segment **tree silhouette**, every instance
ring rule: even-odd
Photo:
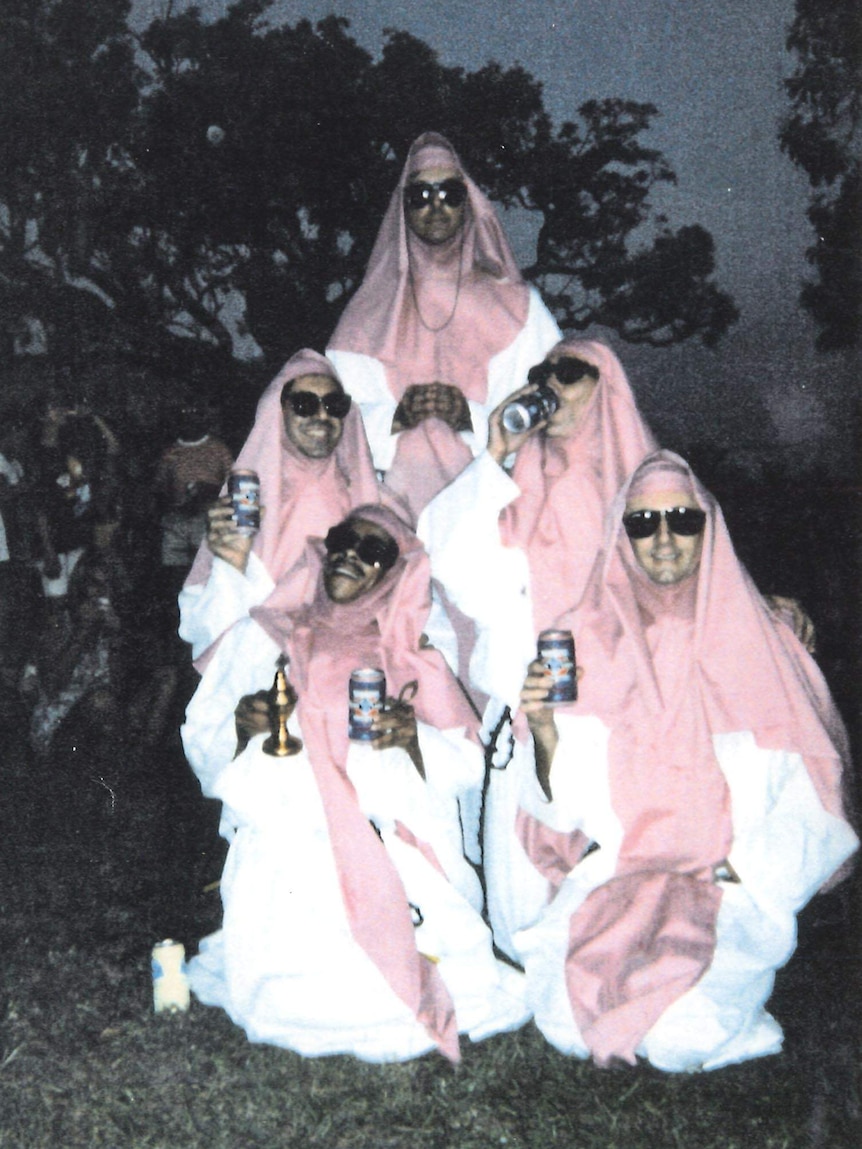
[[[69,332],[70,354],[84,355],[92,315],[106,310],[88,277],[105,249],[113,246],[102,210],[116,192],[117,150],[128,131],[129,119],[138,101],[132,43],[126,25],[128,0],[0,0],[2,27],[0,34],[0,323],[6,360],[29,323],[39,322],[47,339],[57,328]]]
[[[358,46],[341,17],[277,27],[266,23],[272,0],[238,0],[220,20],[206,25],[196,8],[152,22],[134,44],[124,25],[128,0],[0,0],[18,24],[3,52],[12,68],[0,91],[23,104],[22,123],[3,105],[4,150],[0,186],[0,288],[11,331],[34,316],[47,328],[65,321],[152,355],[167,332],[230,356],[243,338],[274,366],[301,344],[323,346],[362,275],[385,207],[411,140],[423,130],[438,129],[450,138],[479,184],[505,208],[520,208],[537,219],[537,257],[524,272],[542,291],[565,329],[605,324],[630,340],[663,344],[694,337],[713,343],[737,317],[732,300],[714,284],[712,237],[696,224],[674,231],[650,201],[653,190],[676,179],[663,155],[640,142],[658,111],[650,105],[614,100],[585,102],[574,121],[555,129],[544,109],[541,85],[522,68],[490,63],[474,72],[442,66],[432,48],[406,33],[390,30],[378,60]],[[86,297],[88,308],[65,314],[61,300]]]
[[[862,338],[862,165],[860,161],[860,111],[862,107],[862,27],[857,0],[797,0],[795,17],[787,38],[787,49],[798,57],[794,75],[784,83],[792,106],[780,129],[780,144],[794,162],[807,173],[812,188],[808,215],[817,240],[806,252],[817,278],[801,287],[800,301],[819,325],[817,345],[822,351],[858,347]]]

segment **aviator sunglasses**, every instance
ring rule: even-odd
[[[286,396],[284,402],[289,404],[294,413],[300,417],[307,418],[317,415],[322,407],[329,416],[335,419],[343,419],[350,409],[352,400],[350,395],[339,391],[330,392],[322,397],[313,392],[301,391],[291,391]]]
[[[352,550],[364,564],[388,571],[394,564],[399,554],[398,544],[391,538],[384,539],[375,535],[361,535],[349,524],[344,523],[331,527],[323,541],[328,555],[343,554]]]
[[[419,210],[428,206],[436,199],[437,205],[455,208],[460,207],[467,199],[467,187],[460,179],[450,178],[439,182],[427,182],[421,181],[408,184],[404,190],[404,203],[408,210]]]
[[[703,531],[706,519],[706,513],[698,508],[680,506],[659,511],[647,509],[633,511],[623,516],[623,525],[629,539],[645,539],[657,533],[662,518],[666,523],[668,528],[674,535],[690,537],[698,535]]]
[[[563,385],[569,385],[579,381],[586,375],[596,381],[599,377],[599,370],[595,365],[573,356],[564,356],[553,363],[547,360],[530,368],[527,375],[528,383],[544,386],[552,375]]]

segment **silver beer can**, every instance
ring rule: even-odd
[[[249,469],[236,469],[231,471],[228,480],[228,493],[232,501],[233,516],[237,532],[242,535],[253,536],[260,528],[260,481],[257,473]]]
[[[359,668],[351,673],[349,681],[349,700],[348,733],[350,739],[369,741],[381,736],[372,727],[372,723],[385,707],[386,691],[386,682],[384,672],[377,668]]]
[[[538,657],[553,676],[553,684],[545,700],[549,702],[569,702],[577,700],[577,687],[574,639],[571,631],[549,629],[541,632],[538,637],[537,649]]]
[[[514,434],[530,430],[543,420],[549,419],[559,407],[559,401],[554,391],[546,385],[542,385],[534,392],[528,393],[507,404],[502,413],[501,420],[506,430]]]
[[[184,945],[169,938],[153,946],[151,958],[152,970],[154,1012],[187,1012],[190,1004],[190,992],[185,960],[185,950]]]

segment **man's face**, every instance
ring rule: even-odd
[[[413,209],[405,205],[405,219],[410,230],[422,241],[433,246],[444,244],[455,236],[463,225],[466,204],[462,203],[457,208],[444,202],[443,204],[436,195],[431,197],[429,203],[425,206]],[[424,168],[413,175],[408,184],[427,183],[441,183],[447,180],[461,180],[461,174],[452,166]]]
[[[341,393],[341,389],[333,379],[325,375],[305,375],[297,378],[288,392],[282,394],[283,423],[288,440],[304,455],[310,458],[327,458],[340,442],[343,431],[343,419],[333,417],[327,413],[322,404],[318,403],[317,412],[309,416],[300,416],[292,409],[290,396],[299,393],[309,393],[319,398],[334,393]]]
[[[381,525],[359,518],[351,518],[332,531],[327,542],[327,554],[323,570],[324,589],[332,602],[341,604],[353,602],[374,588],[385,576],[391,564],[372,561],[367,557],[360,557],[360,552],[365,550],[362,540],[372,538],[394,547],[394,540]],[[330,540],[340,531],[347,536],[346,541],[330,549]]]
[[[702,529],[697,535],[687,535],[674,534],[670,529],[666,520],[663,516],[655,534],[640,539],[630,538],[630,542],[637,562],[654,583],[666,586],[676,585],[696,572],[701,556],[703,537]],[[635,511],[649,510],[658,512],[680,507],[685,507],[700,510],[696,501],[689,493],[679,490],[633,497],[626,505],[625,516]]]
[[[561,384],[553,374],[548,380],[548,385],[555,393],[559,401],[559,406],[549,420],[545,430],[545,435],[550,438],[568,438],[575,434],[582,421],[598,382],[587,375],[573,384]],[[547,360],[550,364],[566,357],[566,350],[548,353]]]

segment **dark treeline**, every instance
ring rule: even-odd
[[[300,344],[322,346],[363,273],[379,220],[411,139],[426,128],[446,132],[481,185],[500,205],[525,211],[537,235],[535,259],[524,273],[538,286],[564,328],[582,330],[601,323],[627,340],[662,346],[693,337],[712,345],[737,318],[733,300],[714,283],[713,238],[695,222],[675,228],[651,201],[655,190],[676,180],[668,159],[643,141],[659,110],[649,104],[613,99],[586,101],[558,128],[544,110],[541,84],[522,68],[489,64],[473,72],[443,66],[430,46],[403,32],[391,31],[377,60],[357,44],[343,18],[278,27],[266,22],[271,0],[239,0],[217,23],[205,24],[195,9],[154,22],[138,37],[129,32],[127,0],[0,0],[0,308],[4,359],[35,347],[73,368],[89,365],[106,347],[145,362],[176,364],[176,335],[210,362],[230,358],[239,339],[273,368]]]

